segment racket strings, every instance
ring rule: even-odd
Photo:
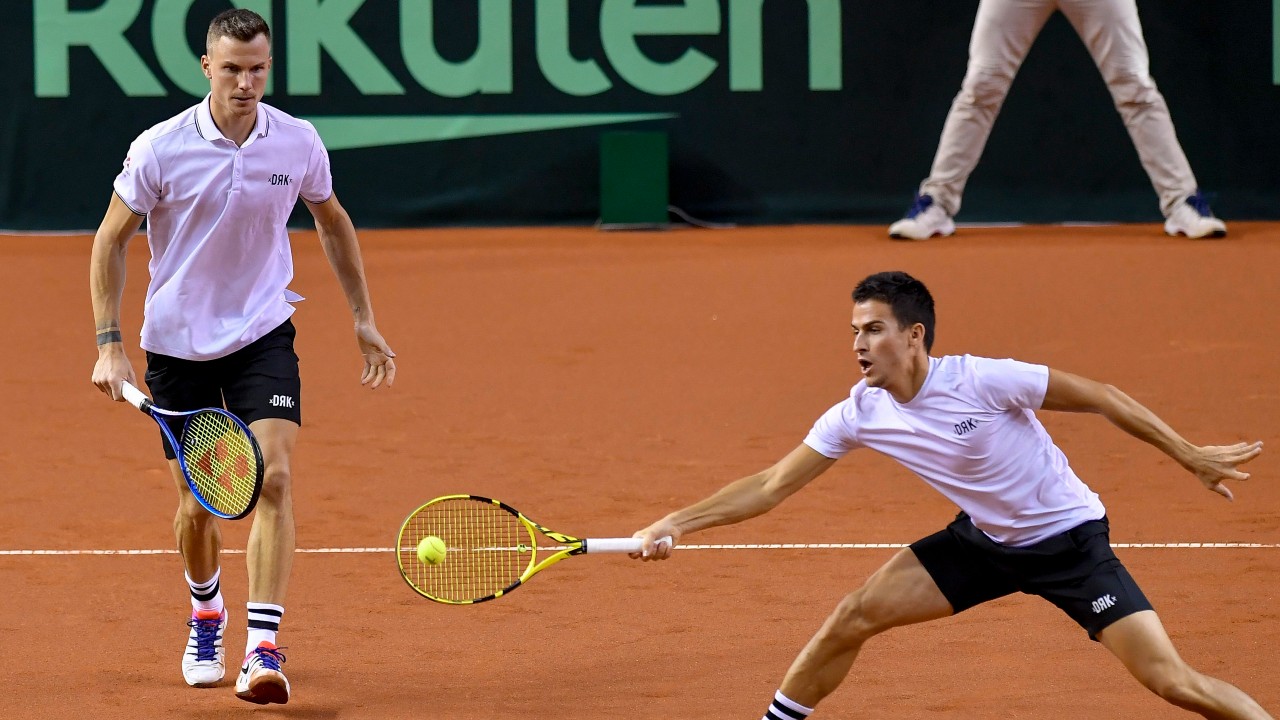
[[[192,415],[186,423],[182,438],[182,452],[188,474],[203,497],[218,511],[233,515],[243,512],[253,501],[261,461],[249,436],[234,420],[218,412],[208,411]]]
[[[422,592],[434,598],[450,602],[466,602],[485,598],[507,589],[517,583],[534,558],[533,537],[516,516],[491,502],[462,498],[452,498],[423,508],[406,523],[400,546],[400,564],[410,582]],[[418,542],[429,536],[441,537],[447,548],[444,560],[436,564],[423,563],[415,556]]]

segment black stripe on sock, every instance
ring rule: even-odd
[[[796,713],[790,709],[775,702],[771,704],[765,716],[771,720],[805,720],[807,716]]]
[[[247,611],[252,614],[269,615],[274,616],[278,618],[282,617],[282,611],[272,608],[259,607],[249,604],[247,607]]]
[[[193,588],[191,590],[192,597],[199,601],[205,602],[213,599],[220,592],[220,583],[215,582],[212,587],[206,592],[202,593]]]
[[[278,632],[279,630],[279,622],[272,622],[250,619],[247,625],[249,629],[268,630]]]

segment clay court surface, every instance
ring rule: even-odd
[[[1115,543],[1280,543],[1279,228],[1235,222],[1225,242],[1166,239],[1156,227],[967,229],[953,240],[892,244],[878,227],[795,227],[610,234],[584,228],[362,232],[365,260],[379,325],[399,357],[399,377],[392,391],[363,390],[349,313],[312,232],[295,235],[298,348],[302,360],[304,426],[295,459],[299,549],[390,548],[404,515],[436,495],[467,491],[501,498],[552,528],[587,536],[628,535],[661,515],[782,457],[857,379],[848,328],[851,286],[871,271],[904,268],[929,284],[940,307],[936,354],[971,353],[1044,363],[1115,384],[1155,410],[1194,443],[1269,442],[1229,504],[1161,454],[1095,417],[1040,414],[1079,474],[1108,504]],[[471,607],[433,605],[404,586],[388,551],[298,554],[281,635],[294,694],[288,706],[253,707],[233,697],[234,668],[220,689],[190,690],[179,674],[188,599],[177,555],[19,555],[16,550],[170,550],[175,499],[152,421],[103,397],[88,383],[95,356],[87,281],[90,237],[0,237],[0,300],[9,355],[3,374],[0,510],[0,718],[171,718],[759,718],[792,659],[838,600],[895,550],[684,550],[669,562],[641,564],[618,556],[571,558],[502,600]],[[1115,659],[1045,601],[1018,595],[942,621],[894,631],[869,643],[848,681],[819,708],[816,718],[1184,718],[1129,679]],[[1118,549],[1152,600],[1184,657],[1280,713],[1280,547]],[[945,525],[956,509],[915,477],[881,457],[862,450],[762,519],[689,537],[688,543],[908,543]],[[244,555],[227,554],[223,566],[229,665],[237,664],[244,637]],[[136,348],[148,254],[142,236],[132,244],[124,323],[138,374],[144,361]],[[223,524],[226,547],[243,550],[248,521]]]

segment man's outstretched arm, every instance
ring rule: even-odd
[[[1238,466],[1256,458],[1262,451],[1262,441],[1220,446],[1197,446],[1186,440],[1150,410],[1113,386],[1061,371],[1050,369],[1047,391],[1041,407],[1047,410],[1096,413],[1101,415],[1129,434],[1158,448],[1198,477],[1207,488],[1231,500],[1232,492],[1222,483],[1227,480],[1248,480],[1249,474],[1239,470]]]

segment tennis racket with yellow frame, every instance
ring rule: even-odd
[[[397,540],[397,563],[402,577],[414,591],[431,600],[449,605],[468,605],[494,599],[509,593],[546,568],[570,556],[591,553],[637,553],[643,549],[640,538],[604,538],[582,539],[551,530],[529,519],[519,511],[500,501],[476,495],[460,494],[438,497],[417,508],[402,523]],[[440,538],[447,547],[443,559],[435,563],[424,563],[417,557],[417,547],[422,540],[432,536]]]
[[[259,445],[249,428],[236,416],[220,408],[208,408],[184,412],[161,409],[132,384],[125,382],[122,387],[122,395],[126,401],[156,421],[175,453],[188,486],[199,503],[213,515],[226,519],[238,519],[247,516],[256,504],[261,491],[264,477],[264,463]],[[181,428],[177,438],[171,424]]]

